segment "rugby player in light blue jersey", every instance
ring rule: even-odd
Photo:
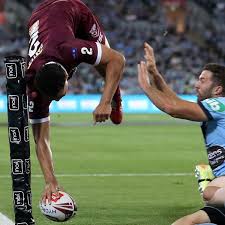
[[[224,206],[225,202],[225,66],[214,64],[207,64],[203,69],[196,84],[196,88],[198,99],[197,103],[185,101],[179,98],[167,84],[157,69],[155,61],[154,52],[152,48],[149,44],[145,43],[144,48],[146,62],[142,61],[138,65],[138,78],[140,86],[153,103],[161,110],[174,117],[189,120],[202,122],[201,126],[205,142],[209,163],[213,171],[215,177],[206,187],[203,192],[203,198],[207,206],[192,214],[183,217],[174,222],[173,225],[192,225],[206,223],[214,223],[218,225],[225,225],[225,210]]]

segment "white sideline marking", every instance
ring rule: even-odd
[[[174,176],[172,177],[179,176],[191,176],[195,174],[191,173],[120,173],[116,174],[108,173],[99,173],[95,174],[56,174],[57,177],[154,177],[167,177]],[[31,178],[41,178],[44,176],[40,174],[35,174],[31,176],[33,177]],[[12,176],[8,175],[0,175],[0,178],[9,178]]]
[[[8,218],[0,212],[0,225],[14,225],[14,223]]]

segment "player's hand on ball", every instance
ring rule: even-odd
[[[39,206],[42,213],[44,215],[49,219],[53,221],[60,222],[64,222],[70,219],[77,214],[77,205],[73,198],[68,194],[64,192],[60,191],[59,190],[59,195],[57,196],[54,194],[52,194],[52,200],[51,198],[52,204],[45,204],[41,201],[40,200]]]
[[[63,191],[63,188],[60,187],[59,189],[58,183],[49,183],[45,185],[45,188],[42,194],[42,200],[45,204],[47,203],[51,204],[52,195],[53,193],[57,196],[59,196],[59,192],[60,190]]]
[[[149,72],[148,74],[146,63],[142,61],[141,61],[139,65],[138,63],[138,81],[141,88],[146,92],[149,88],[151,85],[149,77]]]
[[[100,102],[98,106],[96,108],[93,113],[93,117],[94,123],[95,124],[98,122],[104,122],[109,119],[111,112],[112,111],[111,104],[103,103]]]

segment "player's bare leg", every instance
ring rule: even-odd
[[[225,177],[223,176],[215,178],[213,181],[210,182],[206,188],[203,193],[203,197],[207,204],[211,205],[224,206],[225,204]]]
[[[211,222],[207,214],[207,213],[202,210],[200,210],[194,213],[183,217],[174,222],[172,225],[193,225],[205,223],[209,223]]]

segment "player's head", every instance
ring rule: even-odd
[[[47,96],[49,99],[58,101],[60,99],[65,95],[68,89],[68,81],[67,83],[68,74],[64,67],[60,64],[55,62],[49,62],[45,64],[44,64],[42,68],[38,71],[35,77],[35,83],[36,87],[42,95]]]
[[[216,97],[225,96],[225,66],[214,63],[208,63],[210,64],[206,64],[202,72],[199,77],[198,81],[196,83],[196,87],[197,95],[199,100],[203,100],[209,98]]]

